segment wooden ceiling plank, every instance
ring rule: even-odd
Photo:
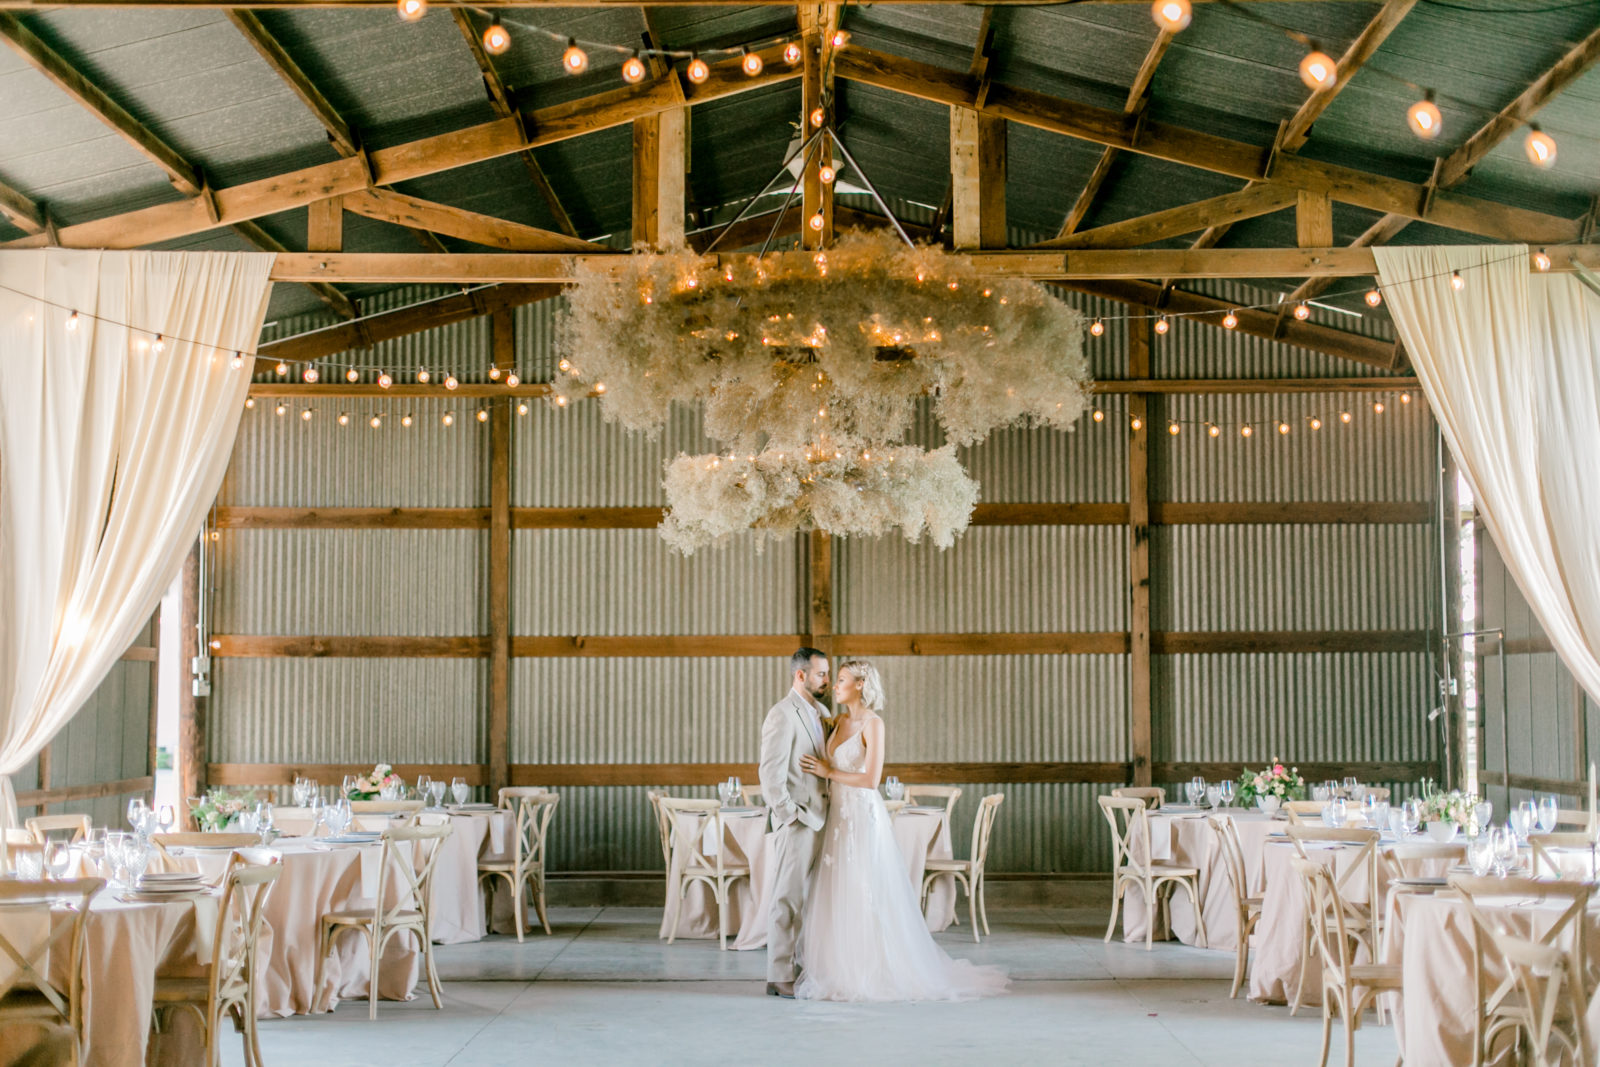
[[[1278,144],[1281,151],[1295,152],[1307,142],[1313,124],[1346,86],[1359,69],[1367,62],[1416,4],[1419,0],[1387,0],[1337,62],[1335,81],[1328,87],[1314,91],[1300,106],[1280,132]]]
[[[1230,223],[1275,212],[1296,204],[1297,190],[1275,185],[1265,184],[1244,190],[1110,224],[1031,246],[1035,249],[1100,249],[1136,247],[1224,223]]]
[[[117,103],[23,24],[16,15],[0,11],[0,39],[61,90],[110,128],[164,171],[175,188],[186,195],[197,196],[202,191],[204,181],[197,169],[179,153]]]
[[[1578,221],[1453,193],[1434,193],[1424,217],[1422,207],[1429,198],[1426,186],[1325,162],[1278,154],[1269,182],[1329,193],[1334,199],[1377,211],[1421,217],[1434,224],[1499,239],[1551,243],[1578,240],[1581,226]],[[1164,123],[1146,123],[1135,139],[1123,113],[1012,87],[992,85],[983,104],[983,110],[1040,129],[1247,180],[1260,180],[1271,150]],[[977,89],[959,72],[854,46],[838,54],[838,76],[939,103],[971,107],[976,103]]]
[[[509,251],[534,252],[608,252],[607,247],[562,234],[399,193],[392,190],[374,188],[347,194],[341,199],[345,210],[371,218],[459,238],[471,242]]]
[[[253,11],[229,7],[224,14],[268,65],[302,102],[324,128],[331,144],[344,156],[355,156],[361,151],[357,138],[348,124],[288,53],[282,45],[265,27]]]

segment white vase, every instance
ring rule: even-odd
[[[1271,814],[1276,812],[1281,807],[1281,802],[1280,798],[1274,795],[1257,796],[1257,807],[1263,812]]]
[[[1458,830],[1457,824],[1452,821],[1439,821],[1431,820],[1426,823],[1427,834],[1437,843],[1444,844],[1452,842],[1456,837]]]

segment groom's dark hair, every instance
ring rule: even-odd
[[[813,657],[827,658],[825,653],[820,650],[808,646],[800,648],[793,653],[790,660],[791,671],[806,671],[810,669],[810,663]]]

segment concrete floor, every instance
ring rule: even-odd
[[[687,1064],[762,1067],[783,1064],[1013,1064],[1226,1065],[1265,1060],[1287,1064],[1315,1064],[1321,1016],[1227,998],[1233,956],[1166,942],[1147,954],[1141,945],[1102,944],[1106,912],[1098,908],[1009,909],[991,917],[995,933],[977,946],[957,927],[937,937],[951,955],[1003,966],[1015,982],[1009,995],[973,1003],[860,1006],[782,1001],[764,996],[764,952],[718,952],[715,942],[681,941],[671,947],[656,938],[660,909],[610,907],[552,909],[553,936],[531,935],[520,947],[513,937],[439,948],[437,958],[445,989],[445,1009],[437,1012],[425,994],[408,1003],[382,1002],[377,1023],[368,1022],[366,1002],[345,1003],[333,1014],[261,1022],[262,1053],[268,1066],[486,1067],[505,1064]],[[1392,1029],[1377,1026],[1370,1017],[1357,1038],[1357,1063],[1387,1066],[1397,1059]],[[241,1048],[227,1041],[225,1063],[242,1066]],[[1342,1063],[1342,1039],[1336,1030],[1331,1060]]]

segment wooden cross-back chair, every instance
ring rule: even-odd
[[[1250,895],[1247,870],[1233,817],[1226,815],[1207,816],[1207,822],[1217,836],[1223,864],[1233,891],[1238,933],[1234,976],[1229,998],[1236,998],[1246,973],[1248,960],[1249,938],[1261,916],[1263,897]]]
[[[61,814],[57,815],[34,816],[25,820],[25,828],[32,833],[36,842],[43,845],[50,834],[60,831],[68,831],[70,835],[69,840],[74,843],[85,840],[89,837],[92,826],[90,817],[86,814]]]
[[[480,861],[478,865],[479,879],[493,884],[496,879],[504,879],[513,895],[513,909],[518,941],[524,940],[526,897],[531,893],[536,914],[545,933],[551,934],[547,913],[545,882],[548,827],[561,797],[556,794],[539,789],[514,788],[502,789],[500,796],[501,807],[511,807],[514,817],[513,851],[510,855]]]
[[[1343,1022],[1346,1042],[1346,1064],[1350,1067],[1354,1065],[1354,1031],[1359,1028],[1365,1009],[1382,993],[1397,991],[1401,988],[1401,966],[1385,964],[1356,964],[1354,947],[1362,939],[1350,925],[1351,913],[1349,904],[1341,898],[1333,873],[1322,864],[1296,856],[1291,863],[1302,884],[1310,911],[1310,927],[1315,931],[1314,948],[1322,960],[1321,977],[1323,1025],[1319,1067],[1325,1067],[1329,1052],[1333,1014],[1337,1010]]]
[[[1113,902],[1110,920],[1104,940],[1109,942],[1114,934],[1123,896],[1129,887],[1137,887],[1145,901],[1148,917],[1146,949],[1152,948],[1154,930],[1160,918],[1160,906],[1175,886],[1182,886],[1193,904],[1197,926],[1197,943],[1203,947],[1206,943],[1203,911],[1198,892],[1198,868],[1151,860],[1151,839],[1148,807],[1143,799],[1102,795],[1097,798],[1111,830],[1113,850]]]
[[[726,949],[729,889],[738,879],[752,876],[749,864],[731,865],[724,862],[727,849],[720,801],[661,796],[658,803],[667,822],[669,837],[668,871],[670,879],[676,870],[678,902],[669,925],[667,942],[673,944],[688,887],[696,882],[704,883],[712,893],[718,911],[719,949]],[[708,855],[702,845],[706,834],[712,835],[718,846],[714,855]],[[710,820],[709,828],[703,824]]]
[[[65,881],[0,881],[0,909],[31,918],[17,928],[29,930],[31,935],[19,940],[0,924],[0,1032],[13,1025],[30,1024],[71,1033],[72,1063],[82,1063],[83,1009],[82,956],[90,903],[106,884],[103,879],[89,878]],[[50,954],[63,949],[68,953],[68,966],[58,970],[68,976],[65,985],[56,985],[51,977]],[[76,909],[70,920],[57,923],[49,911],[60,902]]]
[[[1358,850],[1333,880],[1336,897],[1346,912],[1343,928],[1366,947],[1370,958],[1376,958],[1378,921],[1377,916],[1380,906],[1377,847],[1381,836],[1377,830],[1354,828],[1332,828],[1291,823],[1286,830],[1299,859],[1314,863],[1305,846],[1305,842],[1330,842],[1356,846]],[[1308,896],[1306,920],[1302,927],[1302,943],[1299,982],[1290,1015],[1296,1014],[1304,1002],[1309,968],[1317,933],[1318,917]],[[1350,890],[1365,882],[1367,903],[1350,900]]]
[[[1164,804],[1166,795],[1164,787],[1121,787],[1112,790],[1112,796],[1119,798],[1136,798],[1144,801],[1150,810],[1159,810]]]
[[[948,873],[967,892],[969,907],[969,920],[972,924],[974,941],[980,941],[978,927],[981,919],[983,935],[989,933],[986,912],[985,887],[985,867],[995,814],[1005,795],[997,793],[983,797],[974,821],[970,859],[930,859],[926,861],[921,896],[924,912],[932,884],[936,878]]]

